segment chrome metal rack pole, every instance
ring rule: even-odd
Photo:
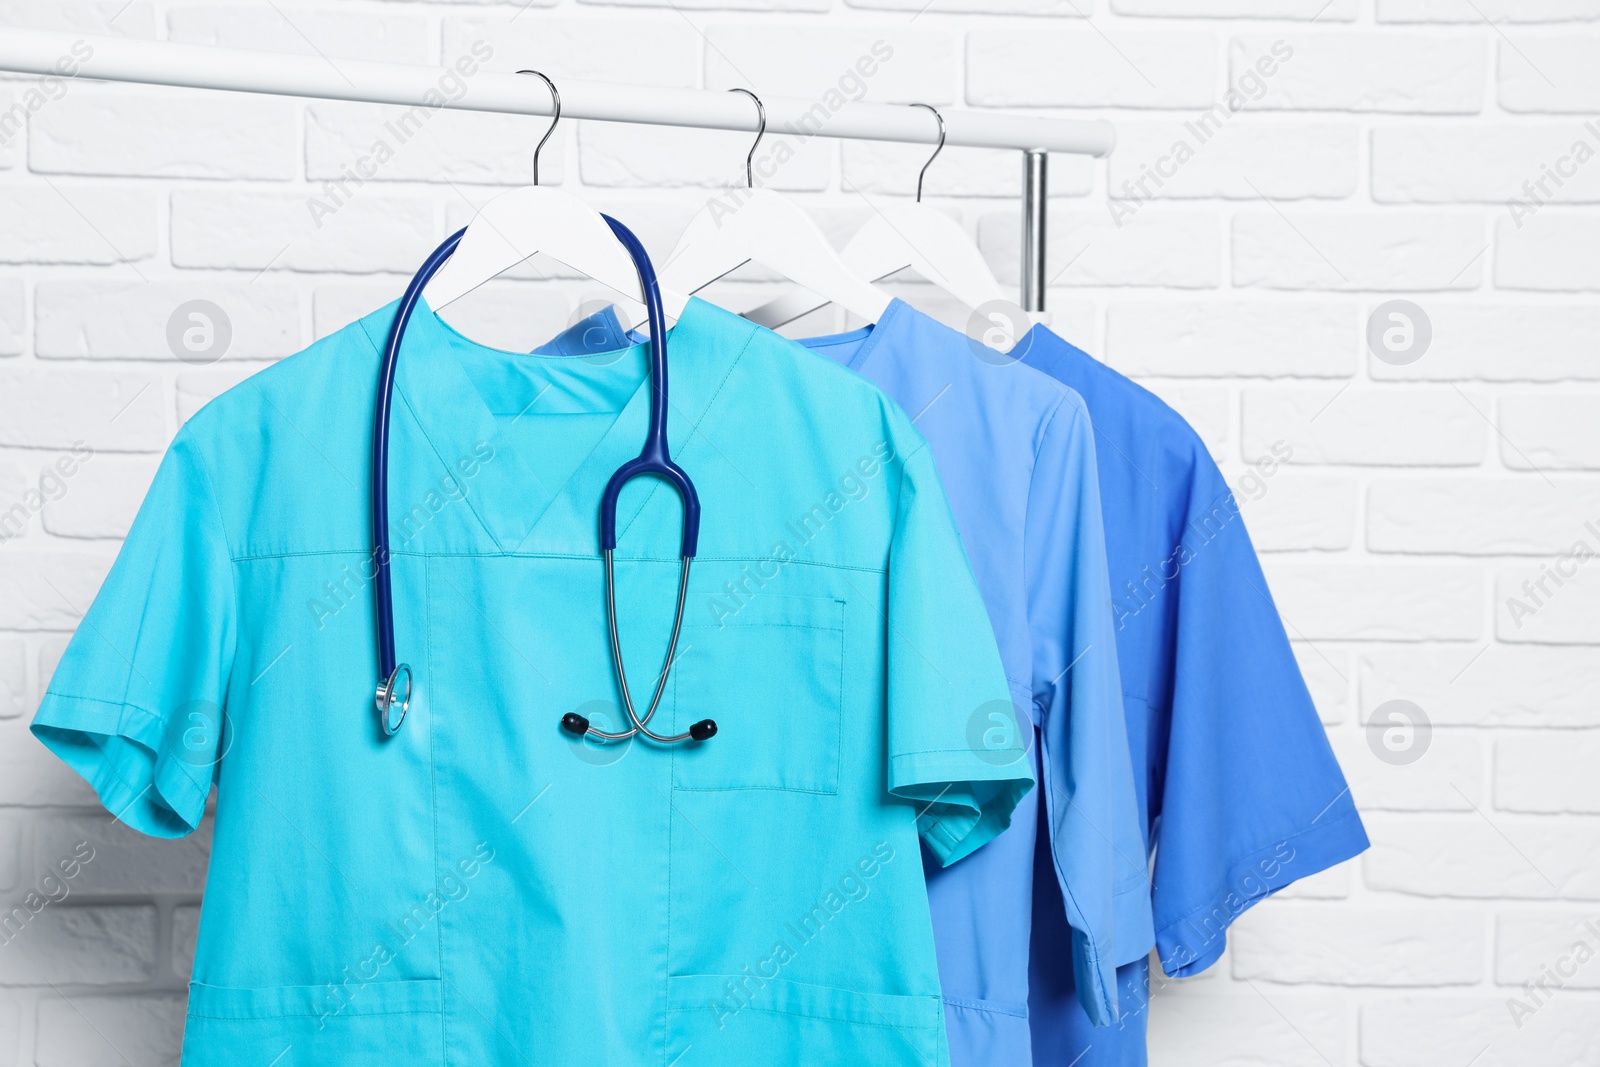
[[[1046,288],[1048,284],[1046,258],[1048,188],[1048,153],[1043,149],[1028,149],[1023,154],[1023,183],[1021,299],[1023,311],[1040,312],[1045,310]]]

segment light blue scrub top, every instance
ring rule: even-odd
[[[908,412],[928,440],[999,642],[1014,701],[1039,727],[1045,819],[1031,803],[1018,810],[1010,831],[948,871],[929,868],[929,886],[952,1055],[956,1067],[1030,1064],[1027,972],[1035,834],[1054,844],[1039,861],[1039,876],[1053,883],[1060,937],[1049,949],[1083,978],[1076,987],[1084,1016],[1108,1025],[1116,1016],[1116,964],[1144,956],[1153,944],[1146,865],[1123,722],[1095,460],[1095,435],[1077,393],[895,301],[875,327],[799,343],[869,378]],[[577,325],[539,351],[572,354],[615,346],[622,329],[609,308]]]
[[[1256,900],[1364,851],[1368,840],[1302,677],[1233,496],[1203,443],[1183,419],[1157,397],[1041,327],[1035,327],[1012,353],[1081,394],[1094,421],[1123,692],[1146,845],[1154,854],[1152,897],[1159,959],[1168,976],[1199,974],[1222,954],[1228,926]],[[1063,935],[1053,879],[1037,879],[1031,997],[1035,1062],[1090,1067],[1141,1067],[1145,1064],[1150,966],[1145,958],[1119,970],[1121,1018],[1114,1029],[1093,1029],[1074,997],[1074,979],[1055,947]]]
[[[402,731],[387,741],[377,731],[367,472],[375,380],[393,305],[255,376],[194,415],[172,444],[115,565],[57,668],[32,728],[131,827],[169,838],[195,830],[217,785],[213,845],[186,1022],[183,1063],[395,1067],[400,1064],[650,1065],[871,1063],[923,1067],[947,1062],[938,974],[918,844],[949,864],[999,834],[1033,780],[987,617],[927,448],[904,414],[869,383],[713,306],[693,300],[671,335],[672,450],[696,482],[705,511],[681,648],[659,719],[674,731],[711,716],[721,731],[703,746],[598,748],[559,729],[568,711],[614,727],[620,717],[604,616],[597,515],[603,483],[641,447],[648,412],[642,347],[578,361],[484,349],[419,307],[399,360],[390,457],[397,650],[416,669],[417,693]],[[641,694],[660,663],[676,597],[681,506],[670,488],[641,480],[621,497],[617,572],[622,645]]]

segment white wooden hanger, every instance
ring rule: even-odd
[[[849,268],[862,277],[878,281],[909,268],[938,286],[973,311],[990,302],[1009,300],[982,254],[961,225],[945,213],[921,202],[926,172],[945,147],[945,125],[939,112],[929,104],[912,104],[932,112],[939,124],[939,144],[918,175],[916,203],[894,203],[876,212],[851,240],[841,256]],[[754,321],[775,328],[825,306],[829,301],[814,291],[791,291],[745,314]]]
[[[734,208],[715,200],[696,214],[680,238],[669,262],[659,273],[668,312],[674,309],[667,291],[693,294],[749,262],[758,263],[871,323],[879,320],[892,299],[850,269],[811,217],[797,203],[769,190],[753,187],[753,157],[766,129],[765,105],[749,90],[735,89],[752,97],[759,111],[758,137],[747,158],[747,190]]]
[[[455,252],[424,289],[423,297],[432,309],[439,310],[539,252],[545,254],[637,303],[644,302],[637,267],[598,211],[571,193],[539,185],[539,156],[560,120],[561,106],[559,93],[551,80],[539,71],[524,70],[517,73],[536,75],[548,85],[554,102],[554,119],[534,152],[534,184],[495,196],[474,217]],[[676,317],[686,300],[669,298],[662,293],[669,316]]]

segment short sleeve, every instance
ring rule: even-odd
[[[1042,780],[1052,860],[1072,934],[1073,965],[1078,999],[1094,1025],[1108,1025],[1117,1018],[1116,966],[1147,955],[1154,941],[1148,873],[1123,706],[1092,425],[1079,399],[1073,393],[1062,400],[1040,440],[1029,492],[1025,553],[1032,641],[1033,694],[1041,741]]]
[[[182,432],[167,453],[110,572],[63,655],[31,726],[35,736],[89,783],[110,813],[137,830],[159,837],[178,837],[194,831],[202,818],[223,741],[223,710],[235,640],[234,580],[213,485],[191,440]]]
[[[1248,907],[1286,885],[1361,853],[1369,841],[1301,674],[1235,500],[1215,466],[1201,456],[1181,542],[1166,567],[1177,577],[1170,731],[1154,864],[1154,902],[1158,954],[1166,973],[1176,977],[1201,972],[1223,953],[1226,928]]]
[[[889,788],[894,795],[917,802],[919,835],[936,860],[945,867],[972,852],[1008,827],[1013,809],[1034,784],[1026,739],[1020,730],[993,632],[928,450],[921,446],[904,458],[887,578],[886,647],[888,688]]]

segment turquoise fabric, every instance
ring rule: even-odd
[[[558,729],[569,710],[614,727],[620,717],[604,619],[596,512],[605,479],[638,450],[646,423],[645,353],[639,346],[576,360],[497,352],[471,342],[419,307],[401,353],[390,451],[397,647],[418,685],[404,729],[386,741],[377,730],[367,468],[376,371],[392,305],[232,389],[189,420],[170,449],[113,570],[63,657],[32,728],[129,826],[167,838],[194,830],[216,785],[214,840],[185,1030],[184,1064],[553,1064],[945,1064],[944,1014],[918,843],[949,864],[1000,833],[1033,781],[1020,729],[1010,758],[970,739],[1012,701],[992,632],[925,443],[904,415],[869,383],[731,315],[694,300],[671,335],[673,454],[695,479],[705,511],[682,645],[660,716],[674,731],[711,716],[722,730],[703,747],[599,746]],[[621,496],[617,569],[622,642],[638,699],[654,683],[675,603],[680,506],[669,488],[636,481]]]
[[[1076,1009],[1087,1022],[1106,1027],[1119,1017],[1117,965],[1145,958],[1155,941],[1145,844],[1125,724],[1097,468],[1095,431],[1080,395],[1052,378],[995,352],[896,300],[872,327],[798,343],[865,376],[905,409],[929,443],[998,640],[1014,701],[1037,730],[1038,802],[1020,811],[1006,833],[966,861],[946,870],[931,862],[927,880],[954,1067],[1022,1067],[1034,1061],[1029,1021],[1029,957],[1035,876],[1051,884],[1053,940],[1041,950],[1076,979]],[[625,334],[612,308],[584,319],[537,351],[574,355],[615,346]]]

